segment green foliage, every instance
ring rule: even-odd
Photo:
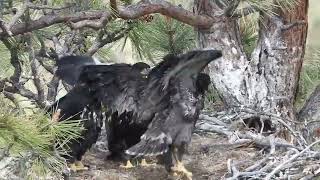
[[[240,30],[240,34],[245,53],[250,57],[250,55],[254,49],[255,46],[258,39],[258,21],[257,23],[258,17],[254,14],[250,15],[245,17],[246,18],[242,18],[239,20]]]
[[[256,44],[258,37],[258,22],[261,20],[258,13],[253,13],[251,14],[243,17],[239,19],[241,37],[245,52],[249,56],[252,52]],[[262,12],[269,15],[273,15],[277,13],[279,8],[285,10],[289,10],[297,5],[298,2],[295,0],[278,0],[274,1],[270,0],[243,0],[239,5],[238,9],[244,9],[249,6],[255,7],[257,10],[257,12]]]
[[[221,98],[220,98],[217,90],[211,85],[210,84],[208,91],[207,93],[206,91],[205,99],[205,103],[204,101],[205,106],[205,110],[209,110],[211,111],[216,109],[214,107],[218,106],[218,104],[222,104],[222,102]]]
[[[48,176],[48,172],[52,176],[59,176],[65,166],[65,161],[59,156],[69,151],[65,144],[72,139],[79,138],[81,133],[84,129],[79,120],[78,121],[74,121],[52,122],[42,111],[32,115],[23,114],[18,111],[15,112],[1,100],[0,119],[0,151],[10,147],[9,156],[19,158],[20,160],[19,174],[22,176],[28,176],[28,179],[31,179]]]
[[[313,50],[312,52],[310,49],[306,55],[300,75],[299,88],[295,105],[299,108],[303,105],[304,102],[313,91],[316,86],[320,83],[320,50]]]
[[[194,32],[192,27],[170,18],[160,15],[154,15],[151,22],[138,21],[134,21],[134,27],[132,31],[128,34],[127,39],[129,39],[133,45],[133,48],[138,55],[139,55],[141,59],[145,57],[151,60],[161,57],[165,54],[172,53],[176,54],[191,49],[195,46],[195,37]]]
[[[219,110],[223,104],[222,100],[221,99],[217,90],[212,84],[208,86],[210,87],[209,88],[205,95],[204,108],[204,110],[212,111],[212,110],[216,111],[220,111]],[[217,108],[219,109],[216,109]]]
[[[255,7],[257,10],[266,14],[272,15],[277,13],[277,9],[284,9],[288,10],[292,8],[298,4],[298,1],[296,0],[245,0],[240,4],[240,8],[250,5],[249,6]]]

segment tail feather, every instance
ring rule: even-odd
[[[141,141],[137,144],[126,150],[126,154],[133,156],[154,156],[161,155],[167,152],[172,141],[171,137],[162,132],[160,135],[156,136],[150,136],[144,135],[141,137]]]

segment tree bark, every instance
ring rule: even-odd
[[[320,85],[318,85],[314,91],[310,96],[300,111],[298,115],[298,119],[302,122],[306,122],[308,123],[306,127],[303,132],[304,132],[304,137],[310,142],[314,141],[315,139],[320,137],[320,104]]]
[[[287,119],[295,119],[293,103],[295,98],[300,72],[304,54],[307,31],[307,18],[308,0],[299,0],[299,5],[290,11],[284,12],[278,9],[278,16],[274,15],[270,16],[260,12],[259,35],[256,46],[250,58],[245,53],[241,42],[238,19],[224,15],[217,16],[214,12],[222,11],[221,7],[212,1],[206,0],[195,0],[195,9],[196,14],[205,15],[216,18],[212,27],[208,30],[204,30],[198,29],[198,46],[201,48],[211,48],[223,50],[223,57],[219,60],[214,62],[209,65],[210,76],[216,89],[218,90],[224,102],[227,107],[244,107],[259,111],[268,112]]]

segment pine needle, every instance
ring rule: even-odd
[[[29,179],[38,179],[47,175],[48,173],[52,176],[60,176],[62,171],[66,166],[65,161],[59,157],[67,153],[69,149],[66,145],[70,140],[81,138],[81,133],[84,129],[81,120],[73,120],[58,122],[52,122],[42,111],[32,115],[28,115],[18,112],[14,112],[10,110],[10,107],[5,104],[0,100],[1,107],[0,112],[0,148],[3,149],[12,144],[9,153],[11,157],[15,157],[19,159],[21,167],[19,167],[21,172],[25,170]]]

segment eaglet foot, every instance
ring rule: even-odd
[[[146,159],[142,159],[140,165],[140,166],[145,167],[155,166],[157,164],[155,163],[148,163],[147,164]]]
[[[75,165],[78,171],[84,170],[88,170],[89,168],[83,165],[82,161],[77,161],[76,160]]]
[[[75,161],[77,162],[68,165],[71,171],[73,172],[84,171],[88,170],[88,167],[86,167],[83,165],[81,161]]]
[[[127,160],[126,165],[120,165],[120,168],[129,169],[134,168],[134,167],[130,161],[131,160]]]
[[[186,177],[188,180],[192,180],[192,172],[188,171],[184,166],[182,162],[178,162],[175,166],[171,167],[171,170],[173,174],[173,176],[177,176],[181,175]]]

